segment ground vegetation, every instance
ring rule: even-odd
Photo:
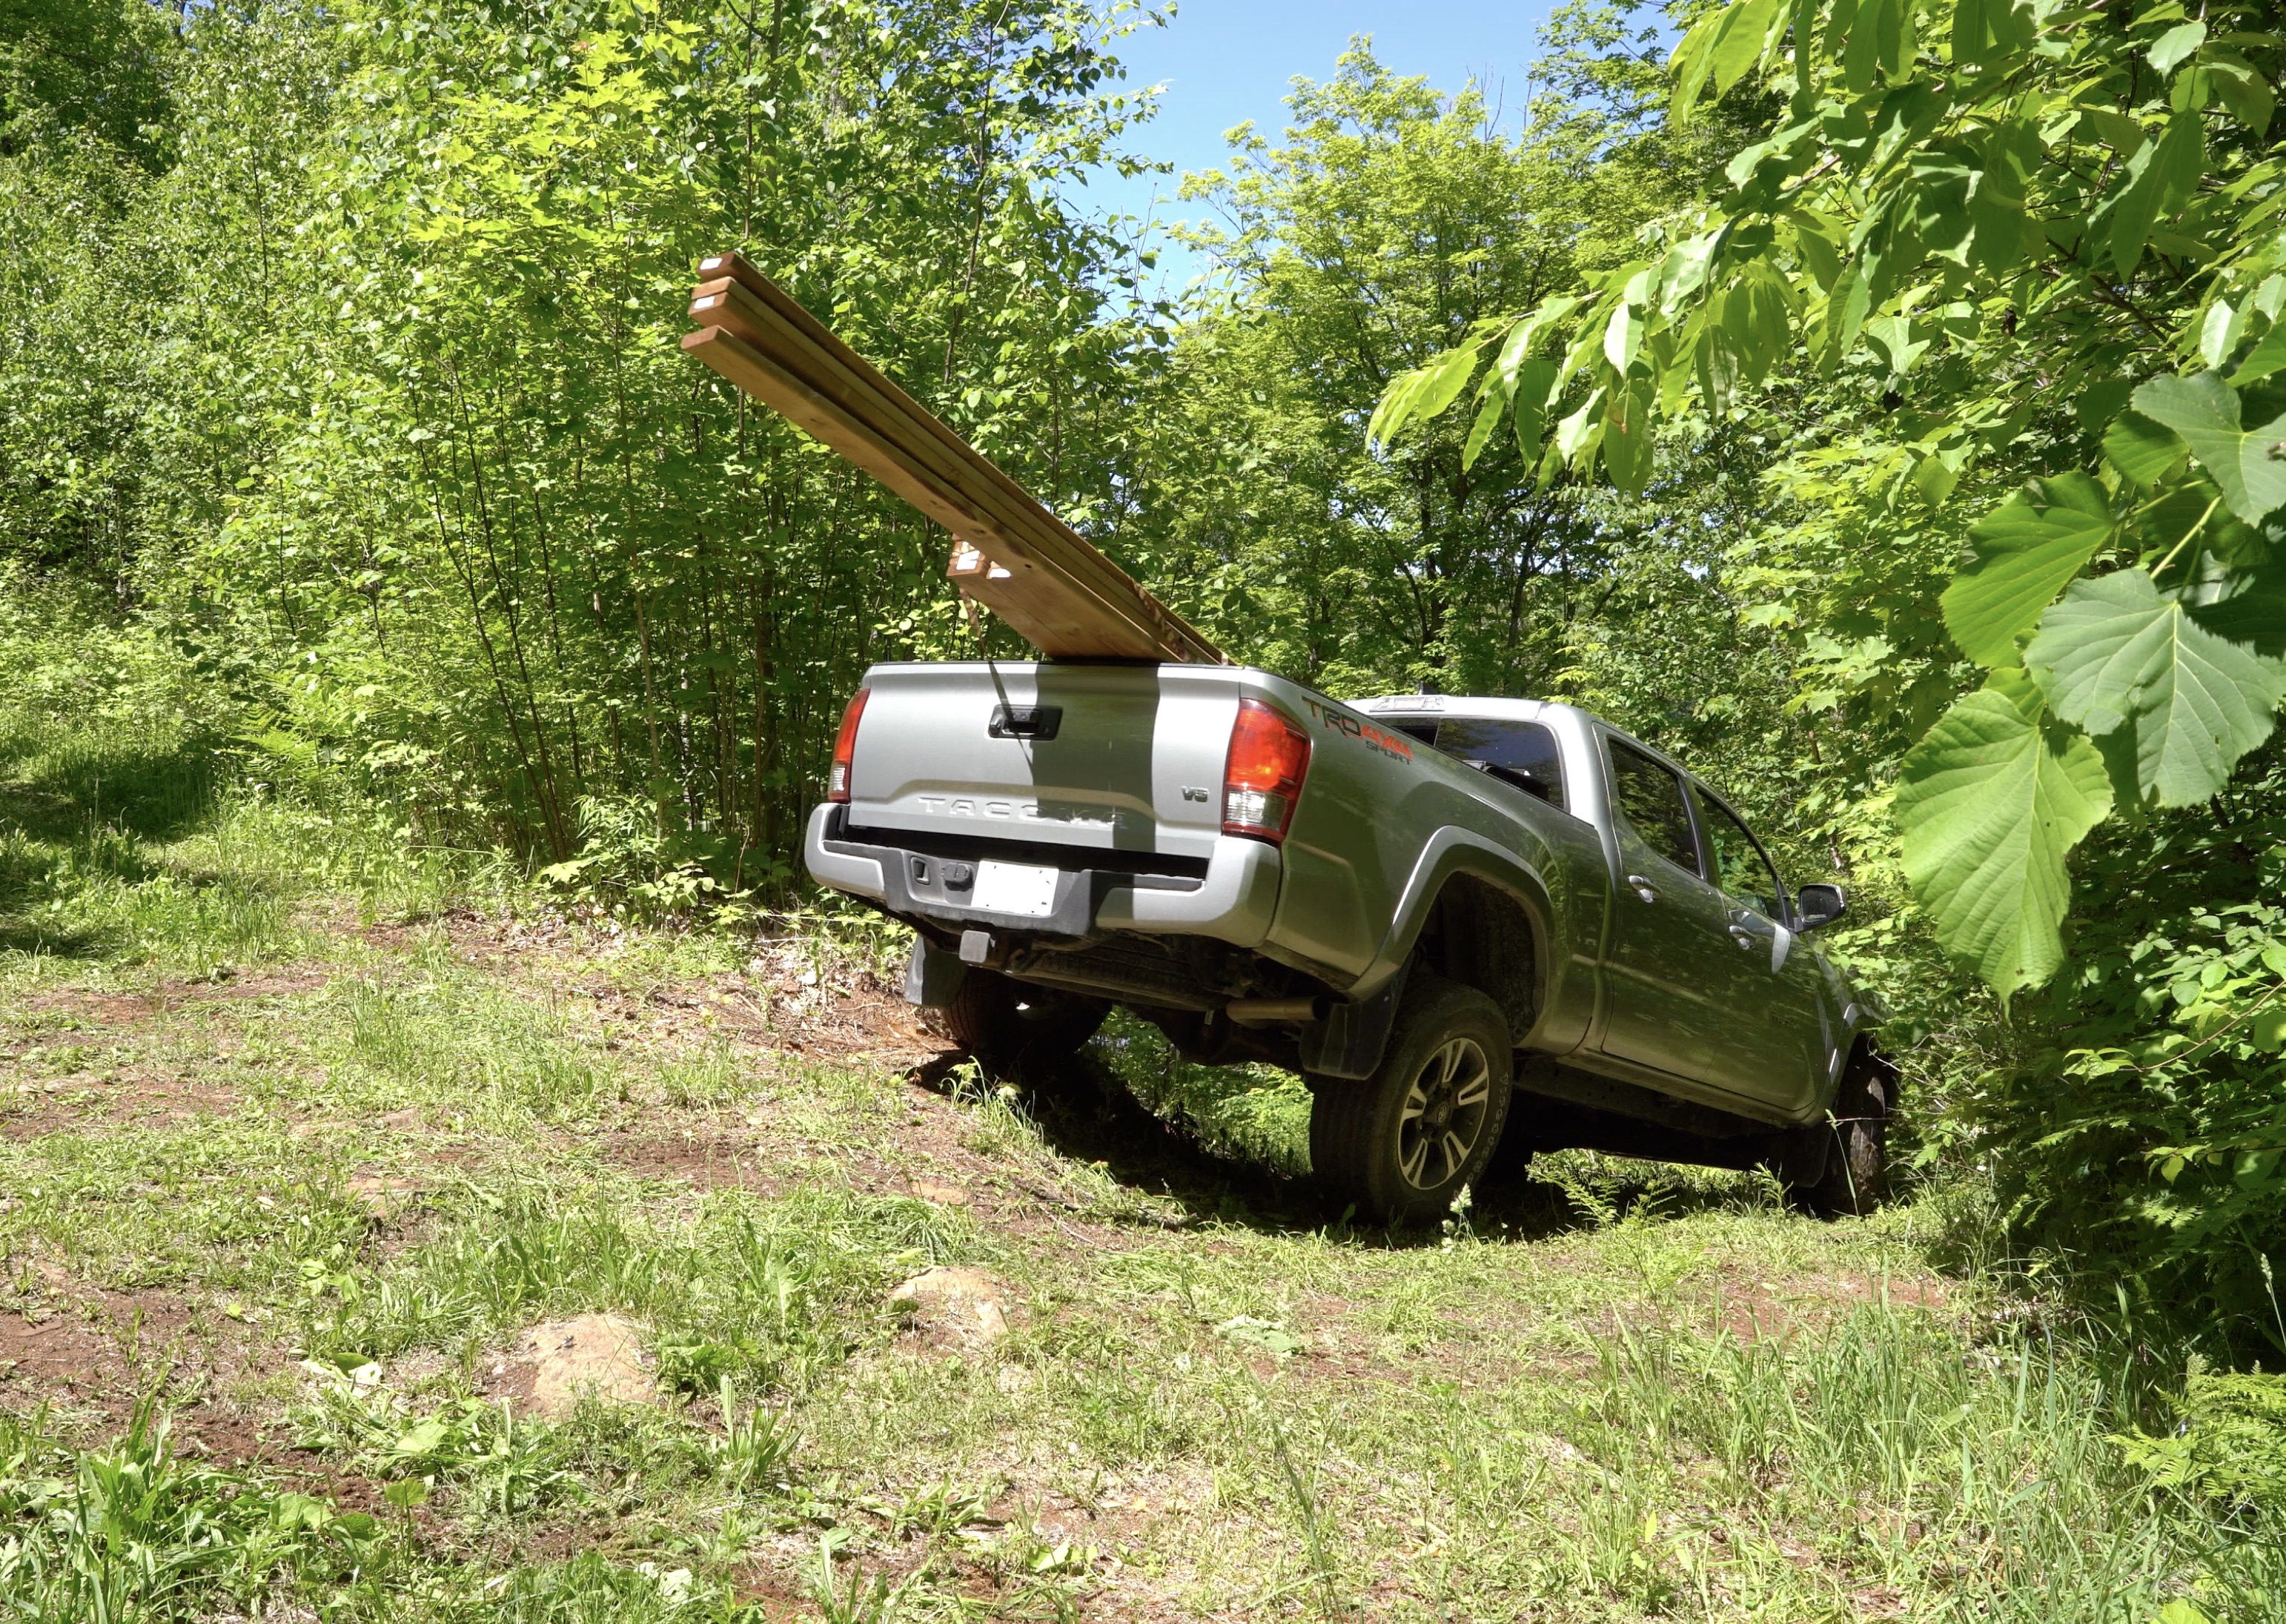
[[[1142,240],[1072,205],[1073,176],[1149,150],[1118,38],[1149,14],[1068,1],[185,5],[0,3],[0,1601],[27,1617],[1881,1617],[2214,1620],[2280,1612],[2286,777],[2270,728],[2273,484],[2258,426],[2277,412],[2268,13],[1862,6],[1564,11],[1524,91],[1428,86],[1355,48],[1186,191],[1212,279],[1166,296]],[[1427,685],[1579,701],[1700,767],[1772,839],[1788,878],[1845,882],[1852,912],[1828,941],[1886,997],[1905,1084],[1896,1208],[1818,1226],[1751,1179],[1559,1156],[1412,1237],[1360,1234],[1307,1195],[1306,1099],[1289,1077],[1187,1067],[1117,1020],[1069,1068],[997,1086],[895,1008],[893,937],[803,888],[792,849],[843,701],[871,659],[1022,651],[945,587],[943,536],[677,353],[692,262],[735,244],[1229,649],[1344,697]],[[633,1401],[536,1413],[541,1336],[603,1341]]]

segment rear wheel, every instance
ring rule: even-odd
[[[943,1015],[954,1039],[989,1070],[1008,1070],[1022,1066],[1052,1064],[1074,1055],[1100,1027],[1111,1008],[1108,1002],[1021,982],[993,971],[973,966],[967,970]]]
[[[1896,1075],[1893,1066],[1866,1047],[1856,1050],[1830,1109],[1830,1122],[1813,1124],[1800,1131],[1817,1138],[1825,1153],[1821,1176],[1797,1187],[1796,1196],[1806,1209],[1820,1217],[1865,1216],[1876,1210],[1887,1193],[1886,1124],[1894,1105]]]
[[[1511,1059],[1506,1023],[1491,998],[1471,988],[1421,974],[1407,993],[1381,1067],[1368,1079],[1319,1079],[1312,1107],[1311,1148],[1313,1171],[1321,1185],[1378,1221],[1401,1223],[1432,1220],[1446,1211],[1462,1186],[1478,1179],[1502,1134],[1510,1099]]]

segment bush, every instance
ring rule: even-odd
[[[2078,1282],[2096,1306],[2122,1311],[2142,1338],[2210,1344],[2219,1355],[2241,1358],[2286,1348],[2278,1275],[2286,1251],[2286,760],[2274,745],[2211,807],[2155,817],[2093,842],[2078,883],[2111,902],[2078,926],[2067,970],[2050,990],[2019,1005],[2020,1057],[1987,1075],[1970,1102],[2014,1235],[2042,1251],[2040,1265]]]

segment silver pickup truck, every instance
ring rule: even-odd
[[[1439,1216],[1507,1139],[1511,1151],[1578,1146],[1659,1159],[1774,1170],[1813,1210],[1860,1212],[1878,1198],[1896,1075],[1870,1041],[1877,1011],[1818,949],[1811,933],[1842,912],[1840,889],[1815,883],[1791,893],[1738,815],[1684,769],[1580,709],[1526,700],[1408,694],[1344,705],[1274,674],[1236,666],[1052,662],[877,665],[848,707],[804,853],[816,880],[872,903],[918,932],[906,996],[944,1012],[955,1037],[986,1063],[1005,1068],[1070,1054],[1118,1004],[1160,1028],[1185,1057],[1206,1063],[1263,1060],[1298,1071],[1313,1093],[1310,1152],[1316,1177],[1374,1218],[1396,1223]]]

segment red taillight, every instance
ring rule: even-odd
[[[1242,698],[1229,741],[1224,783],[1223,833],[1283,841],[1306,774],[1311,747],[1309,737],[1298,725],[1272,706],[1250,698]]]
[[[869,689],[860,688],[846,707],[836,740],[829,777],[827,800],[847,803],[851,798],[851,766],[859,724],[870,693]]]

